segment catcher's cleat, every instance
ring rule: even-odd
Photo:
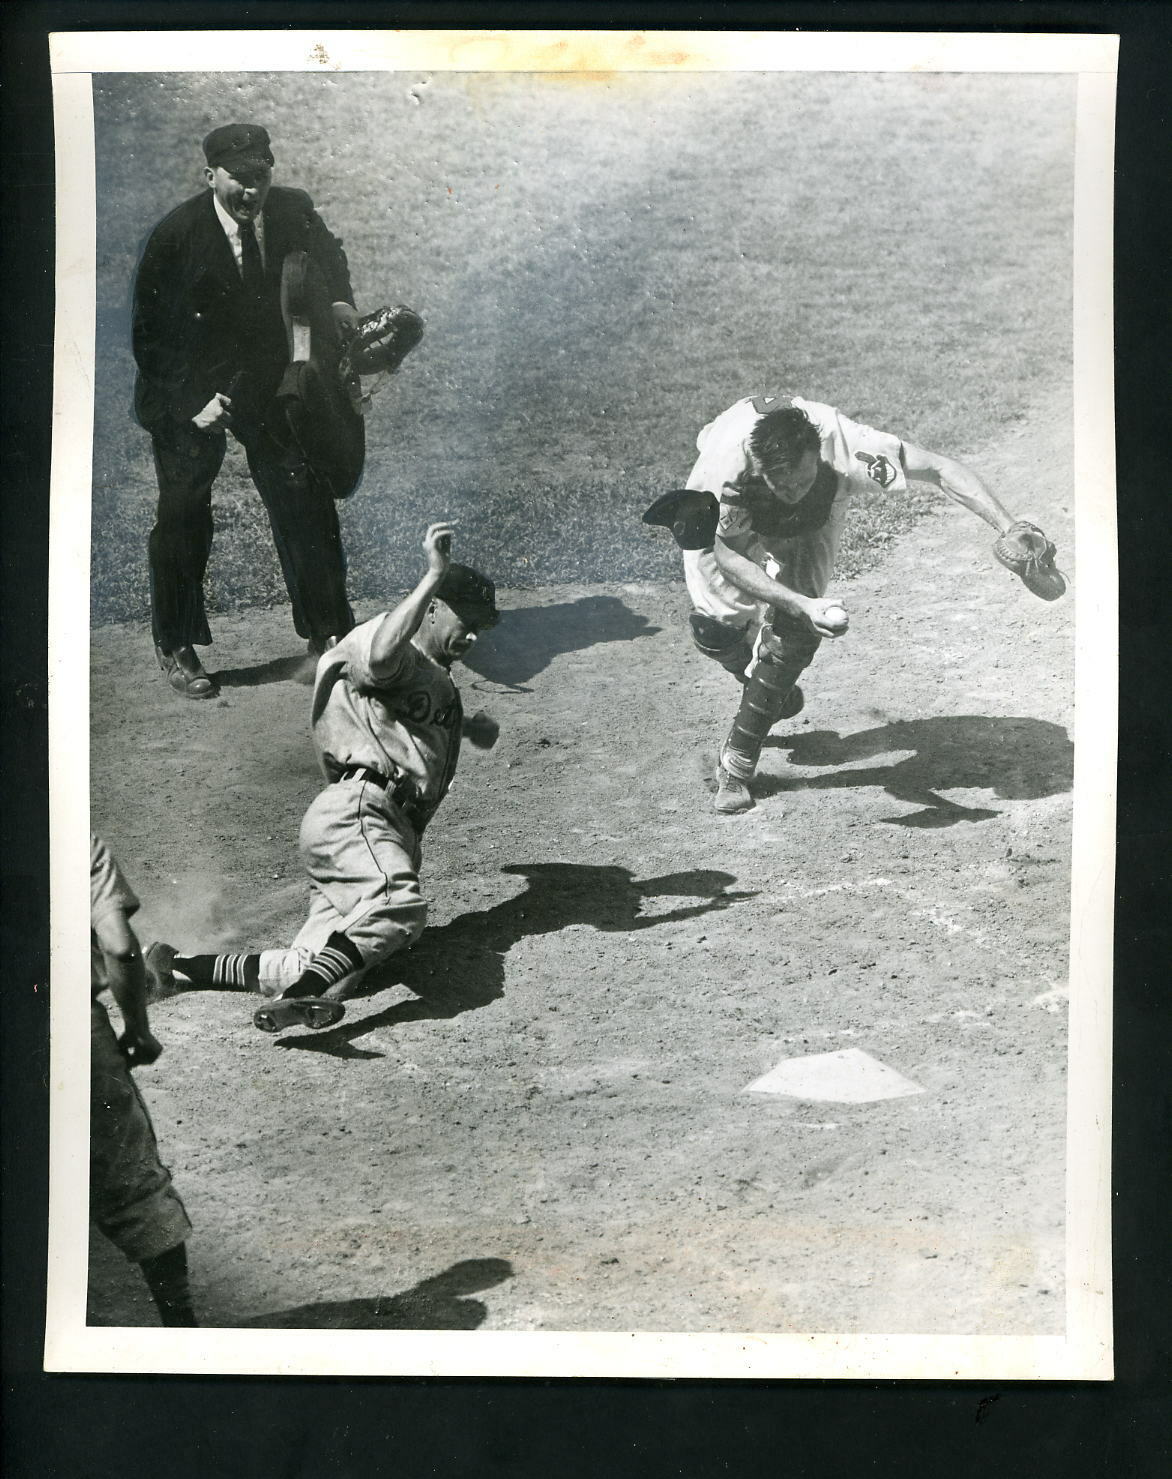
[[[166,999],[181,992],[184,988],[175,979],[173,963],[178,951],[166,942],[154,942],[147,947],[143,957],[147,981],[148,1002],[152,1003]]]
[[[304,997],[300,998],[282,998],[254,1012],[253,1023],[259,1029],[268,1033],[275,1033],[286,1027],[298,1025],[317,1030],[328,1028],[341,1021],[345,1014],[345,1007],[341,1002],[319,997]]]
[[[734,815],[746,811],[755,805],[746,783],[731,774],[723,765],[719,764],[716,771],[716,782],[717,788],[713,804],[715,812],[725,815]]]

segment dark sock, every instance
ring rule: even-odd
[[[164,1326],[175,1327],[196,1327],[198,1323],[195,1316],[188,1280],[186,1244],[180,1243],[162,1253],[140,1261],[140,1265]]]
[[[296,982],[282,993],[286,998],[316,997],[323,995],[328,988],[361,968],[364,962],[356,946],[343,934],[334,932]]]
[[[187,978],[194,989],[241,990],[255,991],[259,989],[259,954],[237,954],[178,956],[174,958],[173,969]]]

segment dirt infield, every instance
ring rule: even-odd
[[[683,585],[566,586],[500,594],[506,617],[460,676],[467,709],[486,708],[502,722],[502,742],[487,756],[465,749],[455,787],[425,840],[429,930],[331,1030],[267,1038],[251,1027],[251,998],[207,991],[161,1003],[152,1014],[165,1056],[138,1076],[196,1230],[191,1246],[196,1301],[207,1324],[347,1328],[716,1330],[1048,1334],[1062,1331],[1065,1032],[1072,764],[1073,599],[1047,607],[992,562],[985,526],[947,507],[905,538],[881,566],[839,588],[853,613],[849,637],[823,647],[807,683],[808,708],[769,741],[754,812],[727,820],[712,813],[702,773],[735,708],[736,686],[687,646]],[[308,736],[308,675],[285,611],[268,609],[217,618],[209,661],[225,688],[218,704],[182,704],[152,669],[149,636],[137,625],[93,632],[93,816],[144,899],[139,933],[195,949],[287,943],[307,900],[295,850],[298,820],[319,784]],[[1015,510],[1040,519],[1069,571],[1073,548],[1065,389],[977,464]],[[778,1060],[853,1046],[909,1077],[923,1092],[877,1104],[810,1103],[743,1092]],[[99,1324],[154,1323],[135,1272],[94,1242],[90,1320]]]

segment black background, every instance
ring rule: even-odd
[[[417,5],[241,3],[9,4],[1,8],[2,344],[0,700],[3,1084],[3,1442],[8,1475],[94,1479],[118,1475],[341,1479],[370,1475],[816,1475],[1161,1475],[1172,1471],[1172,1336],[1169,1323],[1172,1102],[1168,1087],[1172,943],[1168,815],[1172,814],[1172,624],[1169,620],[1172,267],[1168,4],[939,4]],[[50,30],[314,27],[464,27],[1120,32],[1117,133],[1116,306],[1121,698],[1116,946],[1114,1147],[1116,1375],[1115,1383],[673,1382],[458,1380],[288,1380],[46,1376],[40,1371],[45,1273],[48,1049],[48,855],[45,619],[53,315],[53,145],[47,35]]]

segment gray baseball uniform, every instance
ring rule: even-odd
[[[376,679],[371,672],[371,643],[383,619],[381,615],[355,628],[319,660],[313,699],[313,737],[327,785],[307,810],[300,828],[299,848],[312,887],[309,916],[290,948],[260,952],[259,985],[266,994],[277,995],[295,982],[334,932],[346,935],[363,957],[362,972],[419,937],[427,916],[419,885],[420,835],[450,786],[458,760],[462,720],[460,695],[447,669],[426,656],[414,643],[405,644],[390,675]]]

